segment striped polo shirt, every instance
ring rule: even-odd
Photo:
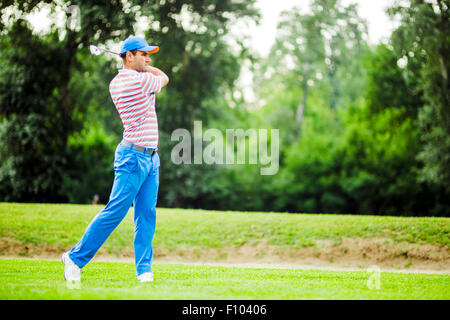
[[[123,139],[144,147],[157,148],[158,144],[158,125],[155,104],[155,94],[161,92],[162,81],[160,77],[148,72],[140,72],[129,69],[120,69],[118,73],[112,80],[109,86],[109,90],[113,101],[122,121],[124,130],[123,135]]]

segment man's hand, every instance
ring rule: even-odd
[[[169,80],[168,76],[162,71],[159,69],[155,67],[149,66],[147,66],[147,70],[146,71],[151,73],[162,78],[162,87],[166,86],[168,84]]]

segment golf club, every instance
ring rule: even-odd
[[[103,48],[98,47],[94,45],[90,45],[90,50],[91,54],[95,55],[96,56],[100,55],[103,52],[101,51],[106,52],[120,56],[120,54]]]

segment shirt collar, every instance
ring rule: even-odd
[[[121,74],[134,74],[138,73],[138,71],[131,69],[127,69],[121,68],[123,69],[119,69],[118,72]]]

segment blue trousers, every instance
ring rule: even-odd
[[[136,269],[137,275],[151,271],[151,264],[153,259],[152,240],[155,232],[157,195],[159,183],[159,172],[160,162],[159,155],[155,152],[153,156],[133,149],[120,143],[115,150],[114,171],[114,181],[109,200],[105,208],[98,213],[90,223],[81,239],[69,252],[69,256],[75,264],[82,268],[91,260],[102,245],[127,214],[132,204],[134,205],[134,248]]]

